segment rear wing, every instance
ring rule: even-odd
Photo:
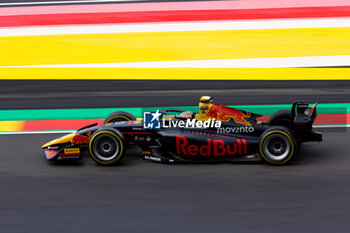
[[[317,114],[316,110],[317,102],[311,107],[309,107],[309,104],[302,102],[294,102],[292,106],[291,115],[292,113],[292,119],[293,119],[297,116],[301,117],[302,116],[305,118],[309,118],[313,119],[313,122],[316,118]]]
[[[292,123],[293,121],[292,128],[293,130],[297,136],[297,138],[300,138],[302,142],[303,141],[322,141],[322,134],[318,133],[312,131],[312,126],[317,116],[316,105],[317,107],[317,101],[313,106],[309,107],[309,104],[302,102],[294,102],[292,106],[291,113]]]

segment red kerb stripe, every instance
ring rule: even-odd
[[[104,120],[102,119],[75,119],[73,120],[40,120],[26,121],[24,124],[22,131],[31,131],[52,130],[66,130],[77,129],[85,126],[91,124],[95,123],[102,124]]]
[[[158,22],[185,21],[219,20],[238,20],[261,19],[301,18],[334,17],[346,17],[350,16],[350,6],[338,6],[334,7],[307,7],[285,8],[253,9],[220,10],[176,11],[157,11],[135,12],[82,13],[64,14],[23,15],[9,16],[0,16],[0,27],[28,26],[51,25],[91,24],[125,23]]]

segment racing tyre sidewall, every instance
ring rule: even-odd
[[[116,111],[107,116],[105,120],[104,119],[104,124],[106,124],[119,121],[135,121],[136,119],[136,117],[130,113],[125,111]]]
[[[297,150],[297,145],[296,141],[294,137],[287,128],[283,127],[271,127],[264,132],[260,138],[259,149],[260,154],[265,161],[271,164],[276,165],[281,165],[286,163],[296,154]]]
[[[110,165],[118,163],[124,157],[126,149],[126,144],[124,136],[117,130],[112,129],[102,128],[94,133],[91,137],[89,141],[89,151],[91,156],[93,160],[99,164],[104,165]]]
[[[291,128],[292,122],[291,115],[291,111],[289,110],[281,110],[271,115],[271,116],[268,122],[268,125],[273,126],[282,126],[287,128]]]

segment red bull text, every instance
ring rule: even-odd
[[[176,136],[176,153],[193,156],[223,156],[228,155],[230,156],[240,154],[247,154],[247,143],[245,139],[233,139],[232,138],[233,142],[229,144],[222,140],[211,139],[207,139],[207,144],[199,146],[193,144],[189,144],[188,139],[184,136]]]

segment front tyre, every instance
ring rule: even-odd
[[[108,129],[100,129],[94,133],[91,137],[89,141],[89,151],[91,156],[93,160],[99,164],[104,165],[110,165],[115,164],[121,160],[124,157],[126,149],[126,144],[124,136],[120,132],[116,130]]]
[[[135,121],[136,119],[136,117],[130,113],[125,111],[116,111],[107,116],[105,120],[104,119],[104,124],[106,124],[121,121]]]
[[[271,164],[278,165],[285,164],[295,155],[296,151],[296,145],[294,137],[289,131],[289,130],[283,127],[271,127],[262,134],[259,145],[259,150],[260,154],[265,161]]]

